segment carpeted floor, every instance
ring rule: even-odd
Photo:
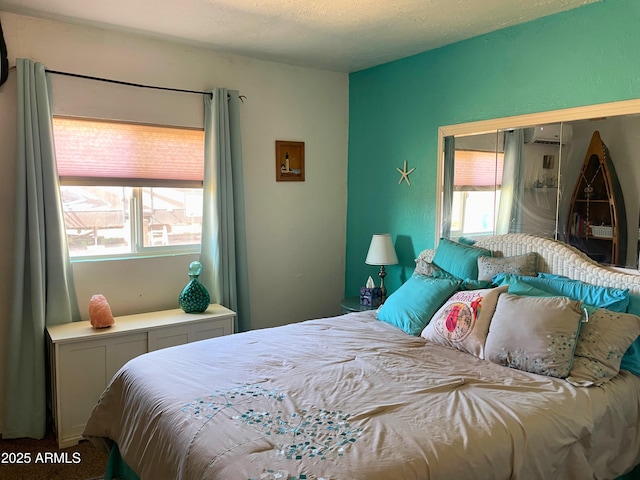
[[[54,434],[49,432],[43,440],[25,439],[0,440],[0,480],[87,480],[102,479],[106,468],[108,455],[99,451],[88,441],[82,441],[78,445],[62,449],[58,449]],[[21,459],[24,463],[18,463]]]

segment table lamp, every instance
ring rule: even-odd
[[[384,285],[384,279],[386,275],[385,265],[391,265],[398,264],[398,260],[391,238],[389,234],[374,234],[371,241],[365,263],[369,265],[379,265],[380,269],[378,274],[381,280],[381,284],[382,304],[386,299],[386,289]]]

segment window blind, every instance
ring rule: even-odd
[[[493,188],[500,187],[502,180],[504,153],[460,150],[456,150],[455,155],[455,167],[454,186],[456,190]]]
[[[204,130],[194,129],[59,117],[54,117],[53,122],[57,166],[61,184],[75,185],[160,186],[201,187],[203,183],[204,165]]]

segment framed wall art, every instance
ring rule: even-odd
[[[305,146],[304,142],[284,141],[276,141],[276,181],[305,181]]]

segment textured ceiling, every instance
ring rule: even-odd
[[[0,0],[0,10],[27,15],[143,33],[215,49],[220,51],[291,64],[344,72],[352,72],[425,51],[505,27],[581,6],[598,0]]]

